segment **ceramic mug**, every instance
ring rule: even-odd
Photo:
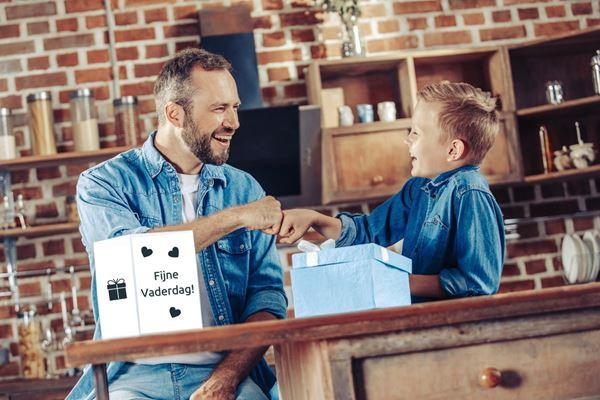
[[[394,101],[385,101],[377,104],[378,115],[380,121],[391,122],[396,120],[396,109]]]
[[[366,123],[373,122],[374,120],[374,115],[373,106],[370,104],[358,104],[356,107],[358,117],[360,122],[362,123]]]
[[[352,111],[352,110],[348,105],[343,105],[338,107],[339,121],[339,125],[342,126],[349,126],[353,125],[354,121],[354,117]]]

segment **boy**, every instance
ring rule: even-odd
[[[450,297],[461,297],[496,293],[498,288],[504,259],[504,231],[502,214],[478,166],[494,142],[499,126],[495,100],[490,95],[466,83],[451,83],[446,81],[426,86],[420,91],[412,120],[413,127],[405,140],[412,159],[412,176],[398,193],[376,208],[369,216],[343,213],[334,218],[309,210],[286,210],[279,234],[283,243],[292,243],[301,238],[311,226],[325,237],[335,239],[337,247],[368,243],[375,243],[385,247],[404,239],[402,253],[413,260],[413,273],[410,277],[411,294],[414,302]]]

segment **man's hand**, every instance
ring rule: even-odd
[[[244,226],[251,230],[262,230],[266,233],[274,235],[278,233],[280,228],[283,216],[280,202],[270,195],[257,201],[241,206],[237,207],[236,211],[239,215]]]
[[[283,212],[283,221],[279,233],[281,243],[292,244],[304,236],[313,223],[315,212],[316,211],[304,209],[295,209],[291,210],[287,210]]]
[[[198,389],[194,392],[190,398],[190,400],[235,400],[236,396],[237,385],[233,384],[234,379],[230,379],[225,376],[219,376],[215,373]]]

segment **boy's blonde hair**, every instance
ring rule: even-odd
[[[438,118],[439,127],[443,133],[442,140],[459,139],[465,142],[468,147],[468,161],[478,165],[493,145],[499,129],[499,117],[496,108],[496,100],[487,92],[466,83],[452,83],[448,81],[443,81],[438,83],[429,84],[420,90],[417,95],[418,99],[428,102],[437,103],[442,106]]]

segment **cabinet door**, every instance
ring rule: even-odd
[[[333,134],[324,133],[323,154],[324,167],[323,172],[323,200],[325,204],[335,202],[384,197],[390,196],[398,191],[410,176],[411,164],[407,145],[403,141],[409,131],[408,128],[396,128],[387,130],[375,131],[365,133]]]
[[[501,114],[500,129],[493,146],[484,159],[481,165],[481,172],[491,184],[495,183],[512,182],[520,180],[522,175],[522,171],[517,141],[517,136],[515,119],[514,115],[507,113]]]

